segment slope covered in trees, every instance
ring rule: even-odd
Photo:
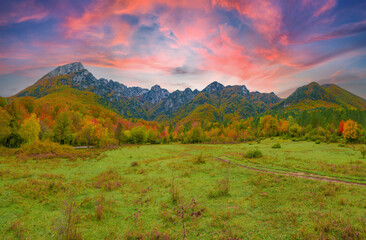
[[[274,110],[293,109],[297,109],[302,110],[320,108],[318,107],[335,108],[346,108],[362,110],[366,110],[366,100],[363,99],[345,90],[334,84],[330,84],[320,85],[315,82],[313,82],[308,85],[302,86],[297,89],[287,98],[282,101],[278,104],[273,107]]]
[[[349,108],[354,108],[362,110],[366,110],[366,100],[347,91],[334,84],[326,84],[321,86],[331,95],[336,99],[336,101],[341,103]]]
[[[80,64],[62,66],[47,74],[31,87],[10,98],[0,98],[0,144],[7,147],[17,147],[40,141],[50,140],[59,144],[105,146],[127,143],[165,143],[174,141],[186,143],[207,142],[240,142],[272,136],[280,136],[306,140],[315,140],[337,142],[365,142],[366,112],[364,108],[365,100],[354,95],[335,85],[320,85],[316,83],[301,87],[287,98],[281,101],[274,93],[251,92],[244,86],[227,86],[214,82],[201,91],[179,91],[169,94],[158,86],[154,86],[150,91],[140,88],[129,88],[118,85],[121,91],[117,97],[110,89],[98,89],[90,87],[111,86],[115,83],[96,79]],[[153,116],[156,121],[145,121]],[[106,98],[102,92],[110,92]],[[174,105],[175,100],[178,104]]]
[[[265,111],[281,100],[274,93],[266,94],[268,93],[251,92],[244,86],[224,86],[217,82],[213,82],[200,92],[197,90],[192,91],[189,87],[183,91],[176,91],[171,93],[157,85],[153,86],[150,90],[137,87],[127,87],[120,83],[104,79],[97,79],[80,63],[71,63],[57,68],[44,76],[33,85],[17,94],[16,97],[31,96],[39,98],[54,92],[64,85],[82,91],[86,91],[94,93],[101,98],[100,102],[105,106],[115,110],[123,116],[127,118],[139,118],[147,120],[155,120],[169,122],[185,122],[185,118],[194,113],[194,109],[203,107],[208,104],[220,110],[219,119],[223,119],[225,115],[233,117],[248,117]]]

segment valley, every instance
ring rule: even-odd
[[[365,239],[365,186],[323,181],[255,171],[237,166],[235,164],[276,172],[300,172],[343,181],[365,184],[366,163],[360,151],[363,145],[317,144],[313,142],[296,142],[278,138],[260,141],[237,144],[210,144],[126,145],[116,149],[99,152],[94,156],[74,159],[64,158],[37,159],[5,156],[0,158],[1,196],[0,206],[1,222],[0,237],[4,239],[13,238],[48,239],[68,236],[73,239],[181,239],[185,235],[187,239],[316,239],[320,236],[338,239]],[[263,156],[250,158],[248,152],[258,150]],[[278,143],[281,148],[272,148]],[[218,161],[218,157],[229,162]]]
[[[0,240],[253,240],[366,240],[366,0],[306,0],[292,1],[270,0],[201,0],[197,1],[145,0],[25,0],[0,1]]]

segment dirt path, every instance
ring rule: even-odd
[[[353,185],[362,186],[366,187],[366,183],[362,183],[352,182],[342,180],[331,178],[324,176],[313,174],[302,172],[292,172],[274,171],[250,167],[240,164],[231,162],[231,161],[218,157],[212,157],[222,162],[229,163],[230,163],[239,167],[248,169],[253,171],[267,173],[281,175],[306,179],[314,180],[318,181],[331,182],[340,183],[349,185]],[[189,156],[195,156],[195,155],[185,152],[180,152],[181,154]],[[167,152],[171,152],[173,151],[169,151]]]
[[[314,180],[328,182],[332,182],[341,183],[349,185],[351,185],[366,186],[366,183],[349,182],[347,181],[330,178],[323,176],[312,174],[301,172],[285,172],[273,171],[261,169],[250,167],[240,164],[231,162],[228,160],[218,157],[213,157],[221,162],[230,163],[239,167],[244,168],[255,171],[260,172],[273,174],[282,175],[288,176],[301,178]]]

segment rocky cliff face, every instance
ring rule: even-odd
[[[173,92],[156,107],[154,112],[155,116],[156,116],[163,113],[166,114],[170,114],[174,112],[178,109],[186,104],[192,100],[199,92],[200,91],[196,90],[192,91],[189,87],[183,91],[181,91],[177,90]]]
[[[76,63],[72,63],[57,67],[56,69],[50,72],[43,77],[54,77],[62,75],[72,74],[75,73],[80,72],[85,69],[81,62],[74,62]]]
[[[166,89],[162,89],[159,85],[155,85],[149,91],[144,94],[142,99],[144,103],[146,101],[152,104],[157,104],[162,101],[162,100],[167,98],[170,94]]]
[[[54,70],[44,76],[47,77],[56,77],[62,75],[70,75],[70,79],[65,78],[60,80],[62,84],[66,85],[70,85],[74,88],[81,90],[85,90],[90,91],[111,101],[117,101],[123,97],[139,97],[149,92],[149,90],[144,88],[136,87],[128,87],[121,83],[110,80],[104,79],[106,78],[97,79],[86,69],[85,69],[81,63],[72,63],[62,66],[58,67]]]
[[[245,85],[242,85],[241,88],[244,95],[249,95],[250,93],[248,89],[247,89]]]

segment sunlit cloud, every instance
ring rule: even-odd
[[[171,89],[175,86],[180,89],[187,87],[198,88],[204,83],[221,80],[224,85],[237,84],[246,84],[253,90],[283,92],[291,85],[297,86],[305,83],[304,78],[300,78],[301,73],[320,69],[325,65],[331,68],[335,61],[346,61],[350,54],[364,55],[366,36],[365,20],[366,6],[364,1],[353,0],[348,3],[334,0],[310,0],[294,1],[264,0],[253,1],[247,0],[204,0],[200,1],[136,0],[85,0],[78,2],[67,0],[63,1],[17,0],[5,2],[0,14],[0,30],[2,38],[0,40],[0,76],[19,76],[24,83],[25,77],[21,72],[54,67],[66,63],[80,61],[85,65],[97,69],[101,77],[111,78],[124,83],[133,83],[152,86],[158,83]],[[10,95],[16,92],[4,90],[0,95]],[[364,75],[357,75],[348,81],[354,81]],[[38,79],[27,79],[30,84]],[[119,75],[110,73],[117,70]]]

